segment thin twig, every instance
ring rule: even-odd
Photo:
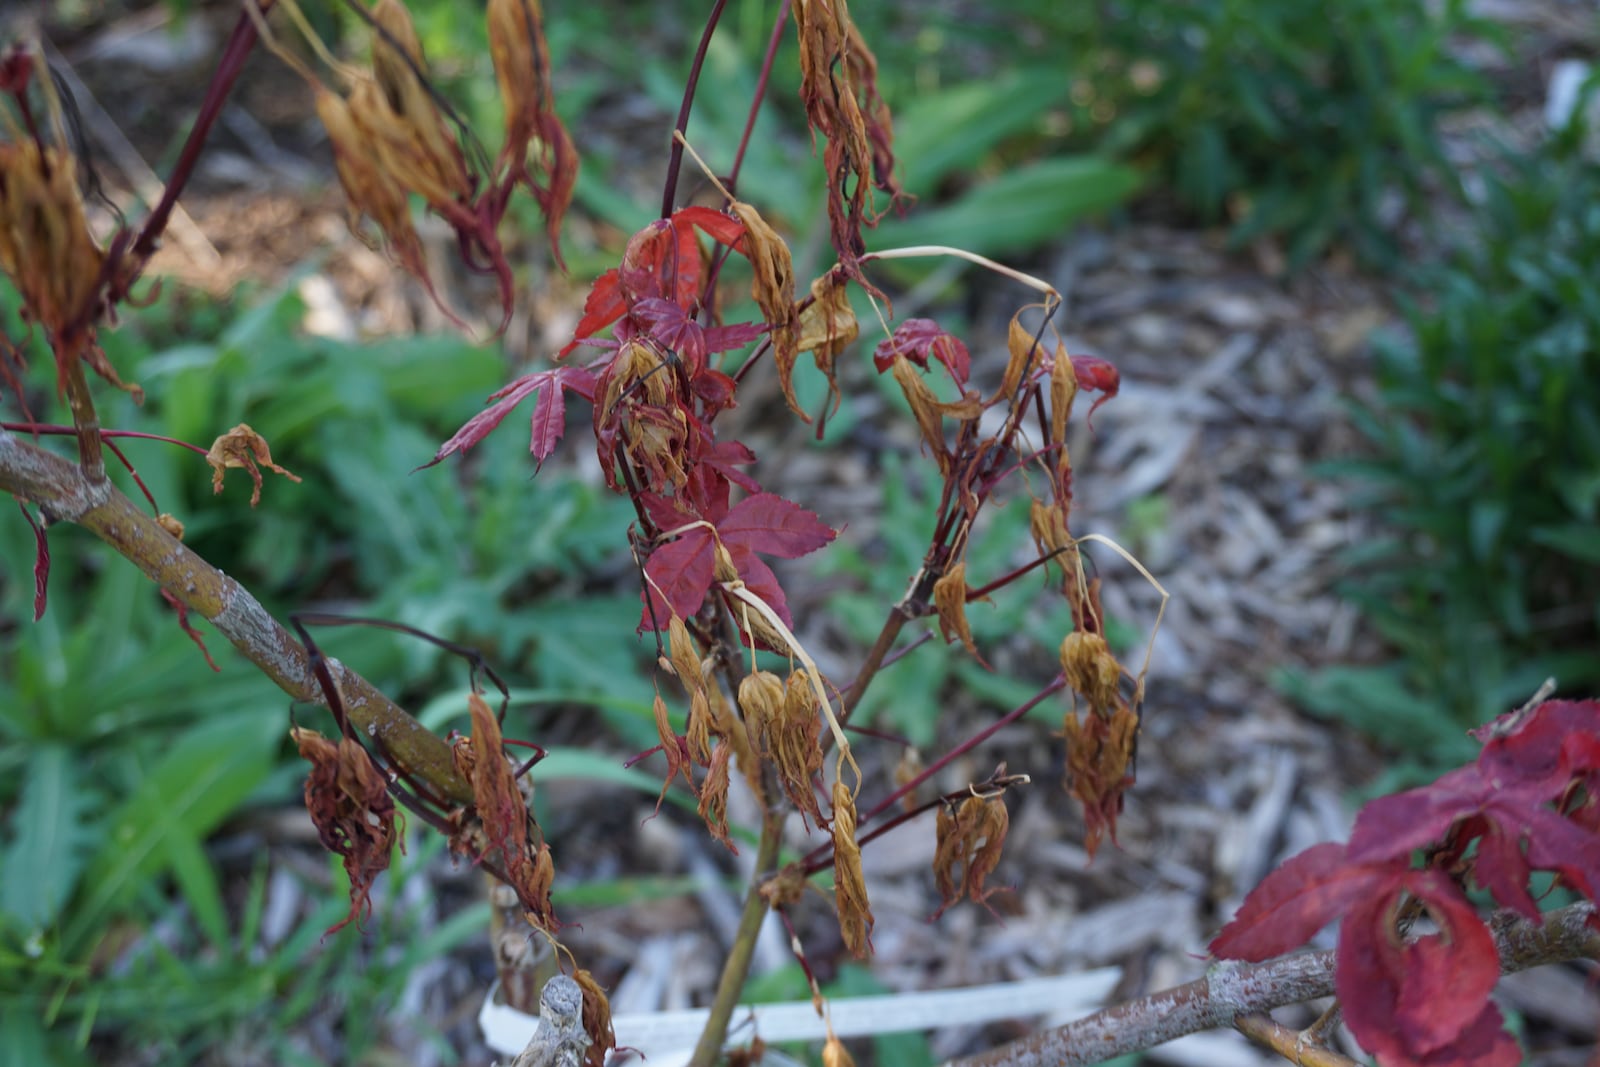
[[[1252,1040],[1268,1048],[1301,1067],[1358,1067],[1356,1061],[1310,1040],[1306,1032],[1298,1031],[1277,1022],[1264,1012],[1242,1015],[1235,1020],[1235,1028]]]

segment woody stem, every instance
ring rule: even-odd
[[[783,811],[769,808],[764,813],[754,870],[732,948],[725,961],[707,1022],[689,1062],[689,1067],[713,1067],[719,1060],[730,1022],[747,979],[761,924],[768,909],[767,901],[760,892],[762,879],[776,866],[781,838]]]
[[[60,342],[70,349],[61,353],[60,366],[64,368],[67,398],[77,440],[80,465],[84,478],[91,483],[100,483],[106,480],[101,443],[101,434],[98,417],[83,369],[80,344],[86,343],[76,333],[73,340]]]
[[[698,81],[711,40],[726,4],[726,0],[716,0],[708,17],[688,75],[685,91],[674,129],[681,135],[685,135]],[[676,137],[672,140],[667,176],[663,193],[662,219],[668,218],[673,214],[683,153],[683,141]]]

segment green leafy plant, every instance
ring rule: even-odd
[[[1593,653],[1600,630],[1600,331],[1600,167],[1580,153],[1576,134],[1524,159],[1507,155],[1487,183],[1471,242],[1428,276],[1428,296],[1411,303],[1406,336],[1390,336],[1377,348],[1378,396],[1354,413],[1373,454],[1332,469],[1350,481],[1384,533],[1350,552],[1347,592],[1399,657],[1388,666],[1330,671],[1295,688],[1310,705],[1345,718],[1432,766],[1456,760],[1469,745],[1462,731],[1554,676],[1567,691],[1582,691],[1600,682],[1600,665]]]
[[[1267,235],[1284,239],[1291,263],[1303,263],[1337,242],[1379,266],[1394,264],[1399,251],[1394,238],[1400,213],[1425,214],[1431,200],[1460,191],[1455,166],[1445,157],[1439,134],[1440,117],[1487,99],[1488,87],[1458,55],[1457,44],[1462,38],[1494,39],[1488,23],[1470,17],[1462,0],[1437,5],[1418,0],[1355,0],[1332,7],[1256,0],[1108,0],[1102,3],[1029,5],[1041,42],[1066,58],[1073,140],[1149,166],[1188,214],[1210,223],[1229,222],[1240,242]]]

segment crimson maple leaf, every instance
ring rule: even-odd
[[[489,399],[493,404],[467,421],[454,435],[441,446],[432,460],[417,469],[433,466],[452,454],[470,449],[497,428],[510,411],[530,395],[539,394],[531,420],[530,451],[539,465],[552,454],[565,430],[565,392],[570,390],[591,401],[594,397],[596,374],[591,368],[562,366],[522,376],[491,395]]]
[[[705,207],[686,207],[674,213],[670,218],[655,220],[633,236],[626,247],[620,267],[602,273],[591,288],[573,338],[556,357],[563,358],[580,343],[622,319],[640,301],[652,298],[666,301],[687,312],[695,307],[704,275],[695,232],[697,228],[715,240],[742,252],[743,223],[731,216]]]
[[[648,581],[641,595],[644,602],[640,630],[664,628],[672,614],[687,619],[697,614],[715,580],[715,553],[718,542],[725,549],[739,576],[749,590],[768,604],[787,626],[793,624],[784,595],[774,573],[756,554],[792,559],[809,553],[832,541],[838,533],[823,523],[817,515],[778,495],[764,492],[746,497],[713,522],[703,521],[691,526],[692,517],[664,508],[653,515],[662,525],[676,517],[686,521],[664,529],[664,533],[677,533],[677,538],[654,549],[645,566]]]
[[[946,366],[958,387],[965,389],[970,373],[970,355],[966,345],[931,319],[912,318],[902,322],[895,330],[892,336],[880,342],[875,348],[873,358],[879,374],[885,373],[891,368],[896,355],[901,355],[924,370],[928,368],[930,356],[937,359]]]
[[[1411,870],[1394,863],[1353,863],[1344,844],[1316,845],[1281,865],[1248,896],[1236,916],[1209,946],[1217,957],[1259,961],[1278,956],[1302,944],[1328,923],[1341,918],[1334,983],[1347,1020],[1358,1041],[1385,1065],[1472,1063],[1478,1067],[1512,1067],[1520,1061],[1520,1047],[1503,1029],[1501,1015],[1488,998],[1501,972],[1493,937],[1457,885],[1441,870]],[[1440,930],[1408,941],[1397,928],[1396,915],[1404,893],[1422,903]]]

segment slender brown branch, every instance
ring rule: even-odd
[[[689,1067],[711,1067],[718,1062],[730,1022],[747,978],[761,924],[768,910],[768,902],[760,892],[762,879],[776,866],[781,840],[783,812],[769,809],[764,814],[753,874],[733,944],[722,970],[708,1020],[689,1062]]]
[[[1235,1028],[1252,1040],[1275,1052],[1301,1067],[1358,1067],[1356,1061],[1314,1042],[1307,1032],[1298,1031],[1277,1022],[1264,1012],[1242,1015],[1235,1020]]]
[[[84,336],[74,331],[74,341],[63,340],[58,343],[68,346],[68,351],[60,354],[59,365],[63,368],[68,405],[72,415],[78,446],[80,468],[84,477],[91,483],[102,483],[106,481],[97,411],[83,369],[80,345],[86,343]]]
[[[952,1061],[947,1067],[1073,1067],[1146,1050],[1194,1032],[1231,1026],[1240,1017],[1334,994],[1334,951],[1298,953],[1257,964],[1219,964],[1193,982],[1112,1007],[1066,1025],[1036,1034],[974,1056]],[[1491,922],[1504,973],[1512,973],[1540,965],[1582,959],[1600,959],[1600,934],[1588,927],[1596,908],[1585,901],[1548,914],[1541,923],[1530,923],[1508,912],[1497,913]]]
[[[882,628],[850,687],[841,697],[840,723],[845,723],[861,700],[870,684],[884,664],[885,659],[908,619],[908,615],[898,605],[891,608]]]
[[[103,477],[96,482],[64,458],[22,440],[7,431],[0,431],[0,490],[36,504],[50,520],[72,522],[89,529],[189,609],[207,619],[277,685],[295,700],[323,704],[323,694],[310,670],[305,649],[248,591],[187,547]],[[472,803],[472,787],[455,772],[449,747],[360,676],[334,659],[329,664],[353,725],[384,746],[386,753],[408,773],[428,783],[440,795],[458,803]]]

